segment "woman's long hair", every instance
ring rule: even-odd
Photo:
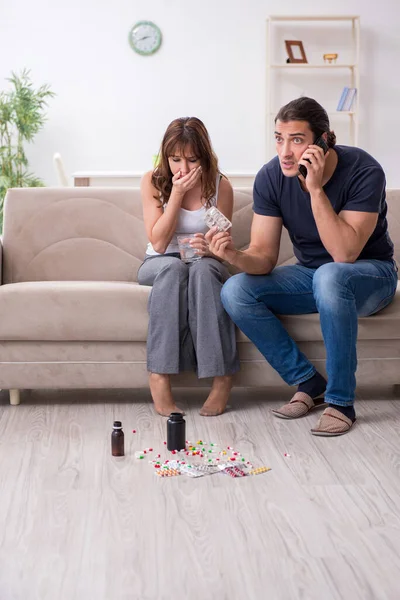
[[[151,182],[159,192],[157,199],[164,203],[168,202],[172,189],[172,173],[169,166],[168,158],[178,153],[182,155],[186,147],[190,147],[191,153],[199,159],[202,169],[201,182],[203,198],[207,207],[211,205],[210,199],[216,194],[216,179],[219,172],[218,160],[213,150],[207,130],[201,120],[195,117],[185,117],[176,119],[170,123],[163,137],[158,159],[158,163],[152,174]]]

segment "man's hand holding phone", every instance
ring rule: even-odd
[[[329,149],[323,137],[319,137],[314,144],[311,144],[303,154],[299,162],[299,175],[306,184],[309,191],[311,191],[311,189],[322,188],[322,183],[325,165],[325,155]]]

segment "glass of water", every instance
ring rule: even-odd
[[[197,254],[197,249],[193,248],[190,244],[192,239],[196,239],[194,234],[184,234],[180,235],[177,235],[177,239],[180,253],[182,261],[186,263],[190,263],[200,259],[202,257]]]

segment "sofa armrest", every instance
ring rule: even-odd
[[[3,236],[0,236],[0,286],[3,282],[2,281],[2,271],[3,253]]]

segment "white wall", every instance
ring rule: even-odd
[[[203,119],[209,130],[223,170],[230,172],[256,172],[265,161],[265,94],[266,16],[272,14],[311,14],[315,13],[313,0],[288,0],[283,6],[269,0],[202,0],[196,3],[185,0],[71,0],[61,2],[52,0],[14,0],[3,4],[0,25],[0,89],[8,86],[4,80],[11,72],[30,67],[35,84],[49,83],[58,96],[51,101],[46,126],[28,152],[32,169],[50,185],[57,183],[52,164],[52,154],[59,150],[69,173],[78,170],[124,170],[143,171],[151,168],[151,156],[157,152],[162,135],[169,122],[177,116],[195,115]],[[400,95],[399,77],[400,41],[400,5],[398,0],[335,0],[334,13],[361,15],[361,125],[359,145],[374,155],[385,168],[389,187],[400,187],[399,150],[398,138]],[[137,20],[154,20],[163,32],[163,45],[153,57],[141,57],[132,51],[127,40],[129,29]],[[317,14],[331,14],[332,8],[325,2]]]

